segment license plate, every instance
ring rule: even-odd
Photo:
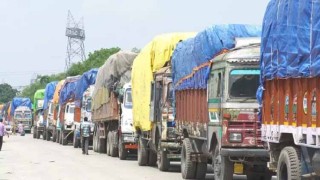
[[[244,168],[242,163],[234,163],[234,173],[237,174],[243,174],[243,170]]]

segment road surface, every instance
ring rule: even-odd
[[[91,149],[88,156],[82,154],[80,149],[74,149],[72,145],[64,146],[56,143],[45,141],[41,139],[33,139],[31,135],[29,134],[25,136],[10,136],[9,138],[5,137],[2,151],[0,151],[0,180],[44,180],[91,180],[95,179],[122,180],[164,180],[177,180],[181,179],[180,168],[180,163],[175,163],[169,172],[160,172],[156,167],[141,167],[137,165],[136,156],[129,160],[122,161],[117,158],[109,157],[105,154],[94,153]],[[212,174],[208,173],[207,179],[214,179]],[[235,179],[247,179],[243,176],[236,176]]]

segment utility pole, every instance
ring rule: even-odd
[[[66,35],[68,39],[67,46],[67,56],[65,62],[65,70],[67,71],[70,67],[72,63],[76,62],[83,61],[86,59],[85,54],[85,45],[84,47],[85,34],[83,18],[80,19],[80,21],[76,22],[69,9],[68,14],[66,31],[65,35]]]

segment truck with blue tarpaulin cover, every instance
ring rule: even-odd
[[[266,148],[270,153],[270,157],[269,168],[273,171],[277,172],[278,179],[319,179],[320,173],[320,125],[319,121],[320,103],[319,89],[320,63],[320,12],[320,5],[319,1],[309,0],[299,0],[295,1],[279,0],[271,0],[267,7],[263,21],[263,25],[261,41],[261,57],[260,68],[261,72],[260,85],[257,95],[261,107],[260,115],[262,126],[261,130],[262,134],[262,141],[266,144]]]
[[[57,81],[53,81],[53,82],[48,83],[45,88],[44,96],[43,111],[43,116],[45,128],[44,133],[43,135],[45,140],[50,141],[52,137],[52,139],[54,142],[56,138],[56,130],[55,126],[53,122],[54,111],[55,109],[54,105],[52,101],[55,90],[58,83]]]
[[[236,24],[228,25],[213,25],[198,33],[194,38],[190,38],[179,43],[172,56],[172,74],[174,94],[174,110],[176,120],[175,131],[182,138],[181,163],[181,169],[182,177],[186,179],[204,179],[207,171],[207,163],[211,163],[214,168],[215,179],[224,180],[233,180],[233,174],[245,174],[248,179],[271,179],[271,174],[267,167],[268,153],[262,146],[260,132],[260,123],[258,119],[258,105],[255,94],[259,84],[259,58],[261,27],[257,26]]]
[[[76,85],[74,95],[75,109],[75,113],[79,111],[80,109],[81,114],[80,119],[79,121],[75,121],[75,128],[73,144],[74,148],[80,147],[81,143],[80,128],[80,123],[84,121],[84,117],[87,117],[89,122],[91,123],[91,132],[93,132],[93,130],[94,124],[92,123],[91,106],[92,99],[92,95],[94,88],[94,83],[95,85],[98,69],[94,68],[82,74]],[[90,134],[89,141],[89,145],[92,145],[93,140],[93,136],[94,135]]]
[[[10,115],[11,116],[13,120],[12,125],[15,131],[17,131],[17,127],[20,122],[23,126],[23,128],[26,133],[30,133],[31,132],[32,124],[32,103],[30,99],[31,98],[16,97],[12,100],[11,104]]]

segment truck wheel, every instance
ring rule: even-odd
[[[59,131],[60,136],[59,139],[59,144],[62,144],[62,141],[63,137],[62,136],[63,132],[61,131]]]
[[[68,144],[68,141],[66,137],[65,137],[67,134],[63,132],[62,133],[62,145],[64,146]]]
[[[144,140],[140,137],[139,136],[138,149],[138,164],[139,166],[143,166],[147,165],[148,161],[148,157],[147,144],[146,140]]]
[[[78,143],[78,138],[77,140],[76,135],[74,135],[73,138],[73,146],[74,148],[78,148],[79,144]]]
[[[127,157],[127,150],[125,149],[125,145],[122,141],[122,137],[120,137],[119,140],[119,145],[118,143],[119,149],[118,147],[119,151],[119,159],[121,160],[125,160]]]
[[[46,140],[49,141],[51,140],[51,134],[47,131],[45,131],[46,135]]]
[[[157,153],[156,153],[150,149],[149,152],[148,165],[153,167],[157,166]]]
[[[37,136],[36,131],[37,133],[36,128],[37,127],[34,127],[33,134],[33,136],[34,140]]]
[[[60,143],[60,138],[61,140],[60,135],[60,131],[57,130],[56,133],[57,131],[57,137],[56,142],[59,143]]]
[[[41,135],[39,131],[36,131],[36,138],[39,139],[40,139],[40,135]]]
[[[214,175],[215,179],[224,180],[232,180],[233,178],[233,162],[230,161],[227,157],[221,156],[218,145],[217,147],[216,145],[215,153],[214,151],[213,159]]]
[[[205,179],[207,171],[207,163],[203,162],[199,162],[197,163],[196,172],[196,179]]]
[[[101,153],[106,153],[106,140],[103,138],[98,138],[98,152]]]
[[[108,156],[111,156],[111,132],[108,132],[107,137],[107,138],[106,152]]]
[[[157,158],[158,162],[157,160],[158,169],[161,171],[168,171],[170,166],[170,161],[167,156],[168,152],[163,150],[158,150],[158,156]]]
[[[302,178],[301,177],[301,164],[299,152],[296,148],[290,146],[282,149],[282,150],[279,157],[277,167],[277,180],[290,179],[294,180]]]
[[[191,161],[191,159],[192,147],[191,142],[189,138],[185,138],[183,141],[183,143],[181,153],[181,169],[182,177],[185,179],[194,179],[196,174],[195,175],[196,167],[196,163]]]
[[[117,144],[116,141],[118,140],[117,135],[117,133],[115,132],[111,132],[111,142],[110,149],[111,147],[110,152],[112,157],[117,157],[118,155],[118,146],[115,144]]]
[[[57,135],[55,131],[53,129],[52,133],[53,131],[52,141],[55,142],[56,142]]]
[[[43,140],[46,140],[46,137],[45,130],[42,131],[42,136]],[[39,133],[40,133],[40,132],[39,131]]]

